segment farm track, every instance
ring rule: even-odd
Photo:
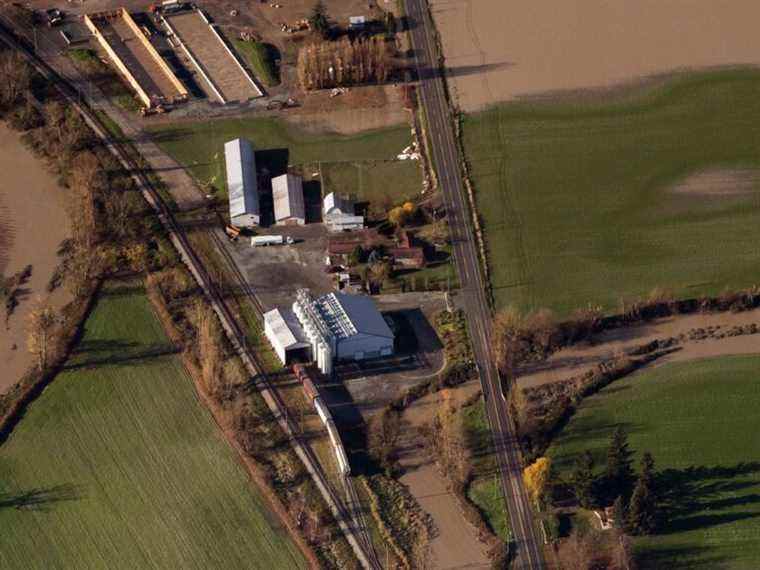
[[[367,548],[367,539],[357,532],[358,525],[354,523],[344,503],[337,497],[319,463],[308,445],[297,435],[298,431],[283,402],[271,385],[256,355],[247,347],[245,334],[240,328],[231,311],[208,275],[202,262],[193,249],[184,231],[178,223],[142,167],[135,162],[131,151],[124,142],[114,139],[100,117],[84,103],[83,93],[71,86],[77,84],[76,80],[59,73],[0,22],[0,40],[11,48],[20,52],[36,69],[42,76],[55,85],[63,97],[69,101],[110,151],[131,174],[143,196],[152,208],[178,250],[183,260],[213,306],[231,343],[252,375],[254,383],[261,393],[277,422],[288,436],[294,449],[314,481],[358,559],[364,568],[380,568],[372,562],[377,560],[372,550]],[[54,45],[54,52],[46,54],[52,58],[58,52]]]

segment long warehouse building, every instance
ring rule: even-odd
[[[238,227],[252,227],[260,224],[260,209],[255,159],[252,143],[246,139],[240,138],[225,142],[225,156],[230,220],[231,224]]]

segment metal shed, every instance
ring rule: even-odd
[[[238,227],[251,227],[260,224],[260,210],[256,170],[254,150],[250,141],[240,138],[225,143],[225,156],[230,217],[231,223]]]
[[[305,225],[305,210],[302,177],[291,174],[285,174],[272,179],[272,183],[274,207],[275,219],[276,224],[287,225],[292,224]]]
[[[308,361],[310,344],[295,316],[289,309],[279,309],[275,308],[264,314],[265,334],[275,350],[283,365],[287,365],[296,360]]]

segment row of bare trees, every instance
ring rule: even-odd
[[[297,74],[303,88],[309,90],[374,83],[383,84],[392,76],[394,69],[394,58],[393,45],[382,38],[376,37],[353,40],[346,37],[334,42],[326,41],[317,41],[302,48],[299,52],[297,62]]]

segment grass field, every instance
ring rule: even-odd
[[[487,421],[484,403],[480,400],[463,410],[463,424],[467,445],[473,458],[473,481],[467,491],[468,497],[480,510],[492,529],[504,542],[509,543],[511,534],[506,506],[501,491],[497,476],[498,470],[494,453],[491,433]]]
[[[585,401],[549,451],[560,471],[567,470],[574,456],[588,448],[594,452],[599,466],[604,465],[604,456],[610,435],[617,424],[627,428],[631,447],[639,453],[651,451],[662,478],[657,487],[673,500],[674,509],[668,527],[658,536],[637,540],[637,547],[646,568],[733,569],[755,569],[760,559],[760,441],[757,434],[760,400],[760,357],[730,357],[687,363],[675,363],[616,382]]]
[[[523,308],[549,307],[562,315],[591,302],[609,311],[618,310],[620,299],[645,296],[656,287],[668,288],[680,296],[715,295],[726,287],[737,288],[759,283],[760,196],[757,171],[751,173],[750,185],[674,191],[674,187],[697,173],[760,168],[760,70],[736,69],[679,75],[663,83],[602,97],[564,101],[528,101],[505,104],[464,119],[464,141],[488,244],[494,294],[498,307],[513,304]]]
[[[324,192],[337,191],[355,194],[366,200],[382,201],[387,194],[394,201],[421,192],[422,181],[419,163],[410,161],[390,161],[412,141],[408,126],[402,126],[368,132],[358,135],[320,135],[308,133],[275,118],[256,118],[252,119],[229,119],[195,123],[169,125],[150,130],[156,143],[182,165],[187,166],[197,181],[213,183],[226,196],[226,183],[223,146],[226,141],[239,137],[249,138],[255,147],[258,171],[267,170],[273,177],[286,172],[289,165],[303,167],[306,181],[311,180],[311,175],[320,161],[326,178]]]
[[[63,371],[30,408],[0,453],[0,568],[283,568],[306,567],[305,561],[256,493],[245,472],[208,413],[197,400],[194,388],[139,288],[108,288],[88,321],[78,352]]]
[[[258,79],[265,85],[271,87],[279,84],[279,78],[275,63],[276,50],[273,46],[259,42],[249,41],[245,41],[238,39],[234,39],[233,44],[236,50],[243,54],[244,58]]]

